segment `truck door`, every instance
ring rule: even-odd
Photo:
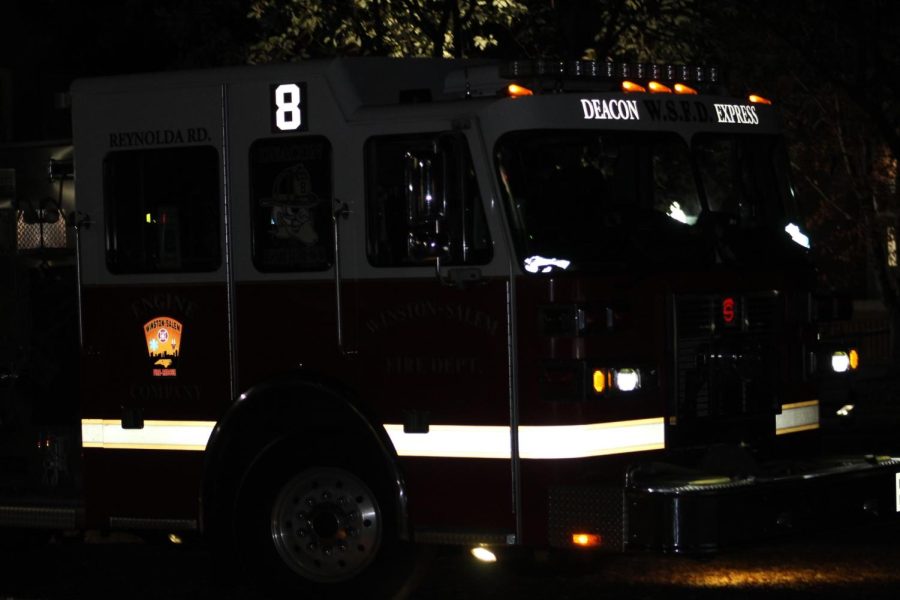
[[[306,71],[300,81],[282,78],[299,76],[289,69],[272,80],[243,81],[229,85],[229,139],[232,150],[230,170],[233,195],[233,255],[236,295],[235,316],[238,345],[238,390],[243,391],[269,378],[298,370],[328,374],[346,380],[347,369],[338,350],[335,263],[335,241],[333,216],[336,180],[350,176],[344,166],[346,153],[339,128],[344,120],[323,77]],[[305,112],[308,106],[316,107],[314,112]]]
[[[427,133],[384,135],[372,132],[362,145],[365,163],[364,222],[357,217],[356,239],[365,239],[365,250],[355,282],[345,282],[357,312],[356,324],[348,336],[349,347],[357,353],[358,387],[381,411],[381,416],[397,450],[407,479],[412,515],[418,539],[450,542],[471,539],[504,543],[515,530],[511,479],[509,361],[507,338],[507,271],[504,267],[505,256],[495,253],[491,227],[498,216],[485,208],[467,137],[462,133],[421,128]]]
[[[81,245],[83,334],[81,385],[85,496],[88,526],[192,528],[196,523],[203,450],[214,423],[230,401],[226,269],[224,246],[223,146],[221,136],[222,90],[216,83],[172,85],[148,78],[146,84],[98,81],[81,83],[73,89],[75,138],[78,149],[77,206],[91,224],[83,230]]]

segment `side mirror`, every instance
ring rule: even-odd
[[[410,257],[418,261],[448,258],[450,253],[449,246],[449,238],[445,230],[445,222],[449,200],[448,159],[447,154],[436,140],[429,147],[407,152],[404,158],[404,186],[406,198],[408,235],[407,248]]]
[[[30,225],[39,224],[52,224],[58,222],[60,218],[60,211],[58,206],[54,200],[49,197],[45,197],[35,204],[30,203],[22,209],[23,219],[25,223]]]
[[[851,319],[853,314],[853,302],[851,296],[846,294],[835,294],[826,293],[813,295],[813,311],[814,319],[819,322],[842,321]]]
[[[404,177],[403,181],[406,209],[407,255],[415,262],[435,261],[440,278],[441,263],[461,262],[466,259],[467,238],[465,231],[466,209],[464,203],[467,196],[468,183],[465,157],[466,141],[459,132],[441,134],[421,145],[406,152],[404,159]]]

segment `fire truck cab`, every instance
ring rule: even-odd
[[[201,531],[263,580],[326,593],[398,581],[412,542],[696,552],[786,529],[893,514],[900,510],[900,462],[888,457],[816,458],[818,426],[816,319],[809,245],[796,212],[777,111],[766,99],[721,96],[716,69],[661,65],[366,58],[83,80],[72,86],[74,172],[56,159],[49,203],[24,197],[12,150],[0,152],[0,191],[8,304],[0,401],[0,459],[22,468],[3,471],[1,523],[29,527]],[[62,223],[63,250],[51,251],[44,237]],[[37,226],[38,245],[22,247],[23,232]],[[72,299],[62,316],[49,305]],[[34,408],[53,406],[52,419]]]

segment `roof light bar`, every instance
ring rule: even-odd
[[[672,82],[703,83],[716,84],[720,82],[719,69],[714,66],[594,61],[585,60],[573,61],[543,60],[518,60],[509,62],[501,66],[500,76],[507,79],[516,79],[538,77],[611,80],[622,79],[653,80],[663,82]]]
[[[566,74],[571,77],[577,78],[594,79],[611,79],[616,76],[615,63],[610,62],[590,61],[580,61],[572,61],[566,64]]]

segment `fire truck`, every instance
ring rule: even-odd
[[[489,551],[518,546],[695,553],[780,532],[896,516],[900,508],[900,460],[882,456],[821,457],[817,382],[822,371],[855,369],[860,357],[850,348],[821,350],[817,326],[824,314],[797,209],[777,110],[766,97],[728,97],[714,67],[581,61],[495,61],[362,58],[80,80],[71,87],[73,143],[17,146],[0,150],[3,327],[0,331],[0,525],[24,528],[202,532],[219,550],[262,582],[326,594],[355,590],[390,594],[421,544],[458,544]]]

